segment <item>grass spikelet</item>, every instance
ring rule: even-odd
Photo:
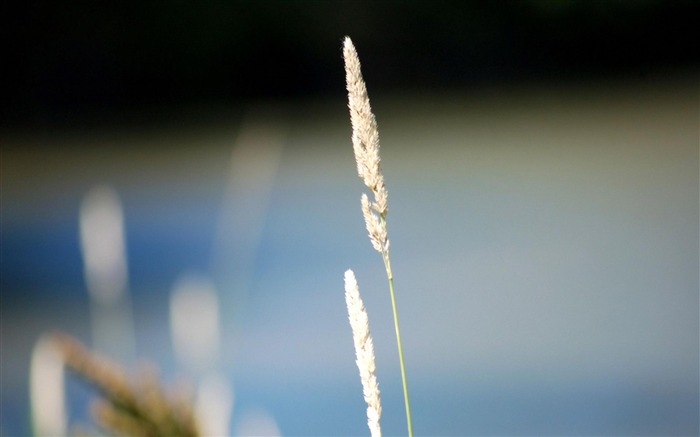
[[[373,342],[370,334],[368,318],[365,308],[359,293],[359,289],[353,270],[347,270],[344,276],[346,305],[348,310],[349,319],[352,330],[357,364],[363,389],[364,398],[368,406],[367,411],[368,424],[372,437],[381,437],[381,431],[379,421],[381,414],[380,394],[375,372],[376,368]]]

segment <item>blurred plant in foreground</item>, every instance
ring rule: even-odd
[[[133,383],[125,371],[117,364],[91,352],[75,339],[65,334],[57,333],[52,338],[67,367],[99,391],[102,397],[93,404],[91,410],[95,422],[104,429],[115,434],[136,437],[170,436],[175,437],[196,437],[200,435],[193,411],[191,397],[183,391],[168,396],[164,393],[154,369],[147,370]]]

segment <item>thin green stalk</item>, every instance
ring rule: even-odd
[[[412,423],[406,375],[402,347],[397,309],[393,282],[393,278],[388,248],[382,254],[387,274],[388,279],[393,315],[400,364],[400,368],[405,404],[406,416],[408,432],[408,437],[413,437]],[[385,217],[382,215],[380,218],[384,227],[386,224]]]

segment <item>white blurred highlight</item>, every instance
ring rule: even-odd
[[[275,437],[281,436],[281,433],[274,418],[264,409],[255,409],[244,412],[236,427],[234,435],[240,437],[258,436]]]
[[[66,428],[67,416],[65,403],[64,374],[64,363],[59,350],[49,337],[43,335],[35,345],[32,353],[30,373],[30,400],[34,434],[38,436],[61,436],[66,435]]]
[[[83,200],[80,211],[80,234],[85,270],[85,277],[89,292],[95,300],[105,305],[114,303],[125,291],[127,280],[127,271],[124,240],[123,212],[118,195],[110,186],[99,186],[92,189]]]
[[[233,407],[234,395],[230,382],[218,369],[220,362],[220,341],[219,304],[215,287],[207,278],[186,273],[177,281],[173,288],[170,301],[170,319],[173,347],[177,360],[199,378],[195,411],[198,423],[204,436],[227,436]]]
[[[203,436],[229,436],[229,428],[234,402],[234,395],[230,383],[226,377],[221,374],[211,373],[204,377],[200,383],[198,388],[195,409],[196,418]]]
[[[118,195],[114,189],[108,186],[103,185],[92,188],[83,199],[80,210],[80,241],[84,264],[84,271],[87,288],[91,299],[91,308],[93,347],[98,351],[123,362],[133,361],[135,348],[131,304],[127,293],[128,279],[124,231],[124,216],[122,206]]]
[[[173,288],[170,303],[170,320],[173,346],[177,359],[195,373],[201,373],[214,367],[218,364],[220,348],[219,307],[216,291],[212,283],[205,278],[192,275],[185,275],[177,281]]]

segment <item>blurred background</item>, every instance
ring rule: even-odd
[[[61,329],[135,371],[144,359],[156,363],[167,386],[190,380],[211,435],[369,435],[343,294],[343,271],[355,270],[374,335],[385,435],[405,434],[403,402],[388,290],[380,256],[370,246],[358,204],[363,185],[355,173],[341,54],[342,37],[349,34],[357,47],[380,130],[384,173],[389,193],[388,227],[416,435],[697,435],[699,414],[699,125],[697,1],[545,1],[523,0],[500,2],[277,1],[243,2],[16,2],[4,5],[5,73],[0,101],[2,158],[1,302],[2,376],[0,431],[6,436],[53,435],[89,422],[88,405],[93,393],[71,375],[64,376],[42,334]]]

